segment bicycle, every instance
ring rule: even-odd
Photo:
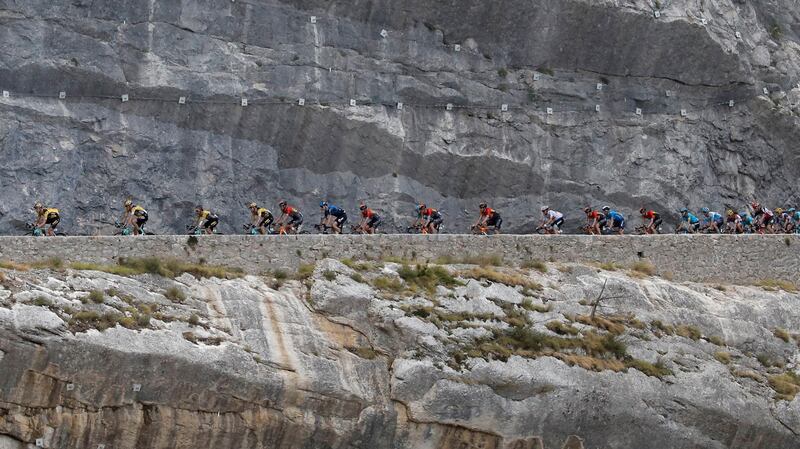
[[[125,236],[135,235],[133,231],[133,227],[129,225],[125,225],[119,222],[115,222],[114,226],[119,230],[115,231],[114,235],[118,235]],[[143,224],[140,228],[140,233],[137,235],[155,235],[154,233],[146,231]]]
[[[186,228],[188,235],[198,236],[201,235],[207,235],[204,228],[200,226],[190,225],[186,225]],[[218,231],[214,228],[211,235],[222,235],[224,234]]]
[[[42,227],[38,227],[31,223],[26,223],[26,228],[27,230],[26,235],[32,236],[36,237],[47,236],[46,228]],[[55,236],[66,236],[66,233],[60,232],[56,229],[54,229]]]

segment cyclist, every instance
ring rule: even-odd
[[[775,214],[776,218],[775,221],[775,225],[778,231],[786,233],[791,233],[793,229],[792,226],[791,217],[787,210],[785,210],[782,208],[775,208]]]
[[[683,229],[688,233],[696,233],[700,225],[700,220],[694,215],[686,208],[682,208],[680,211],[681,217],[681,221],[676,231],[679,232]]]
[[[774,221],[774,215],[772,211],[764,207],[757,202],[754,202],[750,204],[753,211],[753,218],[755,222],[755,228],[758,233],[763,234],[766,232],[772,232],[772,225]]]
[[[611,210],[609,206],[604,206],[602,209],[605,215],[606,219],[606,227],[612,232],[614,232],[620,235],[624,235],[625,220],[624,216],[620,213],[615,210]]]
[[[362,219],[358,227],[364,232],[368,234],[374,234],[378,226],[382,225],[382,220],[379,215],[367,207],[366,203],[361,203],[359,207],[361,213]]]
[[[419,225],[430,234],[435,234],[439,232],[439,229],[443,222],[443,217],[439,211],[432,208],[428,208],[424,203],[419,205],[418,210],[419,215],[418,217],[417,224]]]
[[[34,210],[37,214],[37,218],[34,224],[34,228],[44,228],[47,224],[49,227],[46,231],[46,236],[54,236],[56,228],[60,223],[60,214],[58,209],[46,207],[38,201],[34,206]]]
[[[738,214],[742,217],[742,226],[743,232],[749,234],[754,232],[755,221],[751,215],[747,211],[743,211]]]
[[[787,228],[787,232],[800,233],[800,211],[798,211],[792,207],[787,210],[790,219]]]
[[[131,227],[133,231],[133,235],[138,235],[142,234],[142,228],[148,220],[148,215],[146,210],[140,205],[134,205],[132,201],[129,199],[124,202],[124,213],[121,222],[125,227]]]
[[[561,227],[564,223],[564,215],[557,211],[553,210],[548,206],[542,206],[541,210],[543,217],[542,222],[537,229],[543,229],[546,234],[561,234]]]
[[[587,206],[583,211],[586,214],[588,223],[587,227],[589,234],[594,235],[602,235],[602,230],[605,226],[606,222],[606,218],[605,215]]]
[[[639,211],[642,218],[646,224],[645,227],[645,234],[659,234],[659,229],[662,223],[662,220],[659,214],[653,210],[648,210],[642,206]]]
[[[320,202],[320,207],[324,213],[320,223],[320,227],[329,227],[333,230],[335,234],[341,234],[343,226],[347,221],[348,218],[345,210],[334,205],[329,204],[325,201]]]
[[[706,207],[702,207],[700,211],[704,217],[702,221],[700,226],[700,230],[717,233],[721,233],[721,226],[724,222],[723,217],[719,213],[711,211]]]
[[[499,235],[502,223],[502,219],[499,213],[491,208],[488,207],[487,203],[481,202],[479,206],[480,213],[479,218],[475,225],[473,226],[473,230],[477,229],[486,228],[487,231],[491,230],[495,233]]]
[[[744,228],[742,224],[742,217],[731,209],[726,211],[726,233],[736,234],[740,234],[744,233]]]
[[[279,207],[282,213],[277,222],[283,228],[285,233],[296,233],[303,222],[303,216],[301,212],[294,207],[287,204],[286,200],[281,200],[279,203]]]
[[[270,233],[270,227],[274,221],[274,216],[267,208],[259,207],[254,201],[248,205],[248,207],[251,213],[251,227],[256,228],[261,235],[265,235]]]
[[[203,205],[199,205],[195,207],[195,211],[197,222],[195,228],[202,228],[204,233],[209,235],[214,233],[219,221],[218,215],[209,210],[204,209]]]

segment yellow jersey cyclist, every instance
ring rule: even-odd
[[[219,220],[218,216],[216,214],[209,210],[204,209],[202,205],[198,205],[195,209],[195,213],[197,221],[195,228],[198,229],[202,229],[203,233],[210,235],[214,233],[215,229],[218,224]]]
[[[134,205],[133,201],[129,199],[124,202],[124,212],[122,220],[123,227],[124,226],[132,228],[133,235],[141,235],[143,232],[143,228],[148,220],[148,212],[140,205]]]
[[[59,210],[55,208],[46,207],[41,203],[37,202],[34,206],[34,210],[37,215],[37,219],[33,225],[34,229],[34,233],[36,233],[36,229],[42,229],[46,226],[49,225],[45,232],[47,236],[54,236],[58,225],[60,224],[60,217]]]
[[[253,202],[248,205],[248,207],[251,213],[251,229],[256,230],[259,234],[264,235],[271,233],[271,226],[274,221],[274,215],[267,209],[259,206]]]

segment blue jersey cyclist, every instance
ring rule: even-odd
[[[320,207],[323,213],[323,216],[320,223],[321,228],[328,227],[332,229],[335,234],[341,234],[343,226],[347,221],[348,218],[345,210],[337,206],[324,201],[320,202]]]
[[[724,219],[721,214],[711,211],[707,207],[703,207],[700,211],[704,218],[702,220],[700,226],[700,230],[717,233],[721,233],[721,228],[724,222]]]
[[[620,235],[624,234],[625,223],[625,219],[622,214],[615,210],[611,210],[609,206],[604,206],[602,209],[605,215],[606,219],[606,227],[611,230],[611,231]]]
[[[681,217],[681,222],[678,228],[679,232],[682,229],[689,233],[695,233],[698,231],[700,224],[700,220],[686,208],[682,208],[680,211]]]

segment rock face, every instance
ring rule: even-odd
[[[792,0],[630,1],[561,0],[455,1],[280,1],[78,0],[69,2],[0,0],[0,87],[11,94],[0,99],[0,182],[5,197],[0,207],[0,232],[16,232],[36,199],[61,208],[65,230],[73,234],[104,232],[128,194],[150,209],[152,229],[160,233],[179,232],[197,202],[221,213],[224,231],[233,233],[246,218],[245,203],[256,200],[272,208],[284,196],[312,217],[321,198],[327,198],[355,212],[355,202],[364,199],[387,217],[387,229],[404,227],[419,200],[444,210],[452,232],[464,229],[479,200],[486,199],[502,212],[510,229],[529,230],[543,202],[576,216],[581,205],[608,203],[629,213],[645,203],[668,213],[684,205],[738,205],[754,197],[773,204],[797,201],[799,45],[800,13]]]
[[[386,262],[345,263],[327,259],[287,280],[285,275],[200,279],[185,273],[173,279],[147,274],[130,278],[96,271],[3,269],[0,278],[0,448],[19,449],[39,443],[48,448],[108,447],[119,448],[363,448],[522,449],[602,447],[717,448],[795,448],[800,440],[800,356],[798,352],[800,320],[795,311],[800,295],[772,288],[675,283],[634,271],[608,271],[576,264],[536,264],[533,269],[463,265],[412,267]],[[595,319],[589,317],[596,298],[601,298]]]

